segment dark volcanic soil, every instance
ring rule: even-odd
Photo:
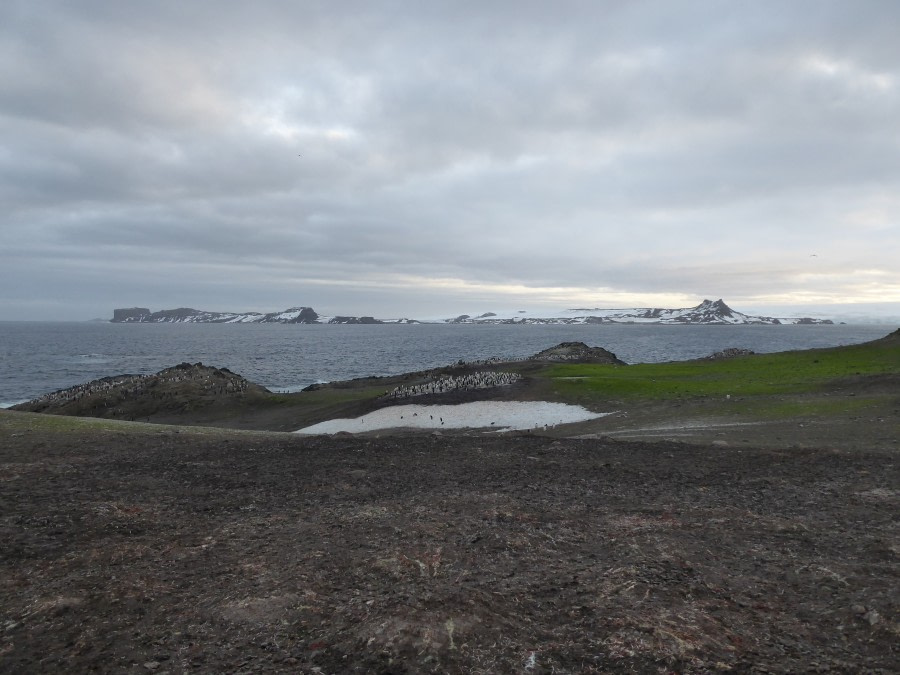
[[[897,672],[900,479],[894,451],[781,450],[482,435],[322,438],[88,421],[0,410],[0,672],[482,672]]]

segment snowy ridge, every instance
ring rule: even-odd
[[[755,324],[768,325],[821,324],[833,324],[829,319],[797,318],[779,318],[747,315],[732,309],[720,298],[715,301],[705,300],[695,307],[674,309],[652,308],[609,309],[603,308],[583,308],[567,309],[548,314],[546,310],[537,312],[524,310],[500,313],[491,312],[474,317],[465,315],[446,320],[447,323],[516,324],[680,324],[741,325]]]
[[[245,313],[213,312],[184,308],[154,312],[140,307],[114,310],[113,323],[255,323],[314,324],[456,323],[463,324],[681,324],[739,325],[756,324],[780,325],[803,324],[832,324],[832,320],[813,318],[780,318],[747,315],[730,308],[723,300],[705,300],[695,307],[678,309],[648,308],[615,309],[593,308],[566,309],[555,312],[544,310],[533,311],[521,310],[500,313],[490,312],[476,316],[462,315],[454,318],[419,321],[407,318],[393,319],[379,319],[369,316],[321,316],[310,307],[293,307],[280,312],[267,313],[249,312]]]
[[[164,310],[152,313],[146,308],[115,309],[111,322],[120,323],[302,323],[307,324],[320,322],[320,316],[310,307],[294,307],[283,311],[265,314],[253,312],[245,313],[221,312],[213,312],[188,308],[182,308],[171,310]]]

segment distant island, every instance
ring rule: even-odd
[[[509,324],[655,324],[664,325],[695,324],[718,325],[752,325],[834,324],[832,320],[806,317],[780,318],[748,315],[732,309],[722,299],[714,300],[705,300],[695,307],[674,309],[658,308],[627,308],[621,309],[583,308],[569,309],[553,314],[520,311],[510,315],[501,315],[491,312],[474,317],[463,315],[445,321],[452,323]]]
[[[148,308],[138,307],[114,309],[112,323],[270,323],[293,324],[397,324],[420,323],[485,324],[649,324],[672,325],[766,325],[833,324],[833,320],[804,317],[780,318],[748,315],[732,309],[722,299],[714,300],[705,300],[695,307],[674,309],[658,308],[631,308],[623,309],[581,308],[561,310],[555,313],[549,310],[538,312],[522,310],[509,314],[489,312],[476,316],[465,315],[434,321],[422,321],[411,319],[378,319],[371,316],[322,316],[309,306],[293,307],[280,312],[267,313],[251,312],[215,312],[185,308],[151,312]]]
[[[298,323],[307,324],[320,323],[318,314],[311,307],[295,307],[276,313],[255,313],[213,312],[186,308],[182,308],[152,312],[147,308],[134,307],[115,309],[111,322],[118,323]]]
[[[407,323],[419,323],[408,319],[382,320],[369,316],[337,316],[329,317],[321,316],[312,307],[292,307],[280,312],[267,313],[251,312],[240,313],[234,312],[217,312],[184,308],[151,312],[147,307],[117,308],[110,322],[117,323],[271,323],[294,324],[362,324]]]

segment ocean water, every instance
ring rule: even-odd
[[[185,361],[226,368],[272,390],[295,391],[313,383],[398,373],[493,357],[524,357],[564,341],[578,341],[608,349],[628,363],[653,362],[698,358],[729,347],[749,348],[759,353],[854,344],[882,337],[894,329],[888,326],[843,325],[803,326],[508,325],[458,325],[436,324],[387,325],[181,324],[149,324],[0,322],[0,408],[60,389],[114,374],[149,374]]]

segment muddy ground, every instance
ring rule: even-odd
[[[819,447],[765,448],[749,443],[721,445],[563,438],[518,434],[403,435],[316,437],[93,421],[0,410],[0,672],[446,672],[455,673],[708,672],[897,672],[900,564],[900,483],[896,447],[822,443]]]

